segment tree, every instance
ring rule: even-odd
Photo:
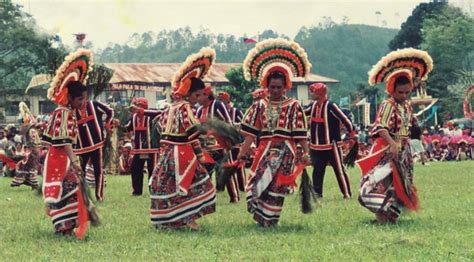
[[[413,11],[411,16],[401,25],[401,28],[397,35],[390,41],[389,46],[390,50],[394,50],[408,47],[419,48],[422,42],[423,38],[421,30],[423,23],[424,19],[432,17],[441,12],[442,9],[448,5],[444,2],[431,2],[429,3],[422,3],[417,6]]]
[[[432,94],[436,97],[440,98],[440,102],[442,113],[450,112],[456,116],[461,116],[462,110],[462,98],[463,88],[474,83],[473,69],[474,71],[474,19],[463,13],[461,9],[454,7],[446,6],[440,13],[423,21],[423,41],[421,47],[431,55],[434,61],[434,68],[429,78],[428,85]],[[456,85],[462,89],[455,90]]]
[[[253,81],[247,81],[244,76],[243,67],[235,67],[237,68],[232,68],[226,73],[226,77],[231,85],[230,87],[224,87],[223,89],[229,92],[235,105],[239,108],[245,109],[249,107],[252,103],[252,92],[258,88],[258,84]]]
[[[24,89],[32,76],[38,73],[54,73],[62,61],[65,54],[65,48],[61,45],[57,48],[52,48],[53,36],[42,33],[36,25],[34,19],[28,14],[22,11],[20,5],[11,3],[11,1],[0,1],[0,8],[0,88],[5,89]]]
[[[336,25],[329,28],[319,26],[315,26],[310,28],[303,27],[295,37],[295,41],[299,43],[306,51],[310,61],[313,65],[311,71],[317,74],[337,79],[341,82],[330,91],[332,97],[343,97],[348,96],[355,91],[358,83],[367,82],[367,73],[370,69],[388,50],[387,46],[389,42],[396,34],[397,30],[364,25]]]

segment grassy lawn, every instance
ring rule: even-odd
[[[106,192],[106,201],[98,205],[103,224],[99,227],[90,229],[84,241],[54,235],[50,218],[46,215],[43,200],[27,187],[9,188],[10,178],[0,178],[0,261],[34,260],[38,261],[61,260],[145,260],[242,260],[275,261],[287,260],[304,261],[384,261],[407,260],[473,261],[474,254],[474,161],[465,162],[433,163],[429,166],[416,165],[415,180],[420,196],[422,208],[419,213],[404,213],[397,225],[378,225],[373,223],[374,215],[357,203],[358,169],[349,170],[354,197],[345,202],[340,195],[334,175],[329,167],[325,181],[325,197],[321,206],[311,214],[305,215],[300,212],[298,195],[294,194],[286,199],[279,227],[271,229],[257,227],[246,210],[244,201],[238,204],[229,204],[227,193],[218,193],[217,213],[202,218],[198,222],[203,228],[198,233],[186,230],[170,231],[159,231],[150,226],[148,210],[150,202],[148,195],[132,198],[130,177],[108,176]]]

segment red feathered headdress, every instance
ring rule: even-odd
[[[187,57],[185,61],[180,68],[173,77],[172,82],[172,94],[174,98],[180,97],[184,97],[188,95],[188,92],[191,86],[191,78],[193,77],[203,79],[207,74],[214,63],[216,58],[216,54],[215,50],[209,47],[206,47],[201,49],[198,53],[193,54]]]
[[[369,78],[369,85],[373,86],[379,83],[386,82],[386,90],[388,94],[392,94],[394,91],[394,86],[396,79],[402,76],[407,77],[413,86],[413,82],[419,82],[427,79],[427,76],[433,67],[433,63],[432,59],[428,53],[421,50],[410,48],[406,48],[390,52],[390,53],[385,56],[368,72]]]
[[[290,89],[292,85],[292,77],[306,77],[310,72],[311,64],[305,51],[300,45],[294,42],[283,39],[267,39],[257,44],[254,48],[250,50],[244,61],[244,75],[247,80],[255,80],[259,82],[262,88],[268,88],[267,77],[273,72],[277,71],[285,75],[286,79],[286,88]]]
[[[52,81],[47,93],[48,98],[53,102],[59,105],[66,106],[68,105],[68,88],[64,88],[71,82],[74,81],[78,81],[84,84],[86,81],[88,72],[90,72],[92,68],[92,52],[89,50],[83,49],[79,49],[72,53],[67,56],[62,64],[56,72],[56,74]]]

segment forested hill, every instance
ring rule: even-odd
[[[308,28],[302,27],[294,39],[305,48],[313,65],[313,72],[340,80],[341,82],[332,92],[335,96],[345,95],[355,90],[357,83],[367,83],[367,72],[374,63],[388,51],[388,44],[396,34],[397,30],[364,25],[340,25],[335,24],[325,27],[320,26]],[[182,62],[190,53],[195,52],[204,46],[212,46],[217,50],[217,62],[242,62],[248,52],[255,44],[245,44],[242,37],[238,37],[231,35],[216,35],[206,30],[194,34],[190,28],[181,28],[173,31],[149,32],[141,34],[134,34],[126,45],[114,45],[102,50],[99,55],[99,62]],[[271,30],[266,30],[259,35],[259,40],[275,37],[285,37]]]
[[[367,84],[367,73],[376,62],[389,51],[388,44],[395,36],[398,30],[377,27],[365,25],[337,25],[329,28],[302,28],[295,38],[295,41],[301,44],[305,49],[313,65],[312,72],[337,79],[341,82],[332,93],[340,95],[346,95],[356,89],[357,84],[362,83]]]

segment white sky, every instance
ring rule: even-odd
[[[381,25],[382,21],[386,21],[386,26],[392,28],[400,28],[401,23],[405,21],[415,7],[421,2],[427,2],[416,0],[364,0],[314,0],[310,1],[282,0],[236,0],[202,1],[193,0],[181,1],[141,0],[137,1],[127,0],[17,0],[12,1],[24,5],[23,10],[32,14],[41,28],[51,33],[60,35],[65,44],[70,45],[74,42],[73,34],[82,32],[87,34],[86,40],[92,42],[95,48],[105,48],[110,42],[124,44],[134,32],[139,32],[169,30],[190,25],[194,32],[202,28],[208,29],[213,33],[232,34],[238,36],[245,34],[252,36],[268,28],[293,38],[301,27],[315,25],[322,20],[322,16],[330,16],[335,22],[340,22],[343,16],[349,17],[349,24],[360,24]],[[375,15],[378,11],[382,15]]]

